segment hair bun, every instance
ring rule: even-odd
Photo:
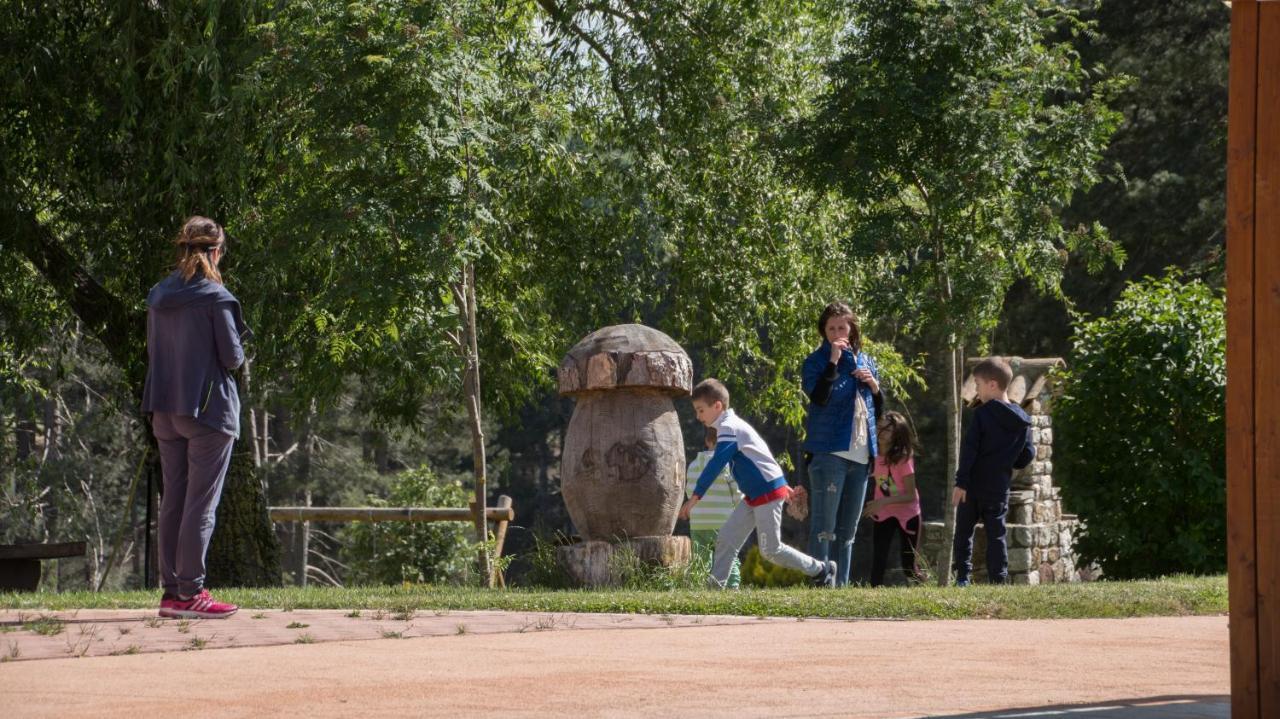
[[[184,243],[194,245],[215,244],[221,240],[222,232],[221,227],[214,221],[208,218],[200,216],[192,216],[185,222],[181,232],[181,238]],[[208,238],[211,242],[195,242],[193,241]]]

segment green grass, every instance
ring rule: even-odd
[[[756,616],[898,619],[948,619],[981,618],[1024,619],[1205,615],[1224,614],[1228,610],[1226,577],[1176,577],[1157,580],[1036,586],[973,586],[965,589],[936,587],[813,589],[756,589],[720,592],[705,590],[637,590],[561,591],[524,589],[492,590],[461,587],[411,586],[328,588],[229,589],[218,591],[218,598],[249,608],[362,609],[374,611],[374,619],[420,610],[485,610],[667,614],[726,614]],[[60,611],[75,609],[151,609],[157,600],[154,592],[76,592],[59,594],[0,593],[0,609]]]

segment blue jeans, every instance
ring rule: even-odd
[[[847,460],[830,453],[816,453],[809,465],[810,493],[810,514],[809,555],[823,561],[834,559],[837,564],[836,586],[843,586],[849,583],[853,546],[858,525],[863,510],[868,481],[868,465]]]
[[[1009,505],[1004,501],[965,500],[957,506],[953,549],[954,555],[954,567],[957,581],[968,579],[972,569],[973,535],[977,524],[980,520],[984,525],[987,541],[986,556],[989,581],[993,584],[1007,583],[1008,573],[1008,556],[1006,542],[1006,516]]]

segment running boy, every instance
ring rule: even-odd
[[[705,426],[717,428],[717,441],[715,453],[702,472],[690,498],[681,508],[679,517],[686,519],[727,464],[731,467],[732,475],[744,497],[733,510],[718,532],[712,567],[711,586],[725,588],[734,559],[752,531],[756,530],[761,556],[774,563],[803,572],[818,586],[834,586],[836,562],[821,562],[787,545],[781,540],[781,522],[784,503],[791,493],[782,471],[759,434],[729,408],[728,389],[717,379],[706,379],[693,388],[692,401],[697,417]]]

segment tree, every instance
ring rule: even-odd
[[[545,174],[550,183],[535,185],[565,201],[534,221],[553,241],[581,249],[564,253],[563,272],[588,285],[587,300],[613,293],[613,319],[654,322],[706,362],[700,373],[728,379],[742,412],[778,420],[790,430],[802,425],[805,403],[795,378],[801,361],[819,341],[812,327],[822,306],[836,298],[862,303],[866,267],[850,261],[840,246],[841,233],[854,218],[844,199],[795,184],[770,148],[777,128],[810,110],[823,85],[822,71],[846,17],[840,2],[799,5],[783,2],[728,4],[698,0],[635,0],[600,2],[539,0],[557,51],[551,68],[560,83],[591,88],[575,106],[576,141],[590,152],[558,157]],[[889,379],[896,383],[914,379],[907,365],[885,357],[898,370]],[[581,289],[564,293],[583,307]]]
[[[796,125],[789,147],[800,170],[821,187],[835,189],[858,206],[857,215],[847,239],[850,256],[878,268],[871,275],[877,304],[909,330],[930,332],[942,338],[939,349],[947,364],[947,477],[955,476],[960,444],[960,385],[966,340],[993,328],[1010,283],[1026,277],[1044,292],[1057,294],[1067,253],[1082,253],[1093,268],[1121,255],[1100,224],[1065,227],[1060,214],[1075,193],[1099,182],[1098,160],[1119,118],[1104,104],[1115,86],[1109,82],[1090,82],[1094,69],[1084,67],[1071,44],[1050,40],[1059,31],[1073,36],[1088,31],[1077,15],[1060,4],[1035,0],[993,0],[977,3],[954,0],[856,0],[846,50],[828,69],[832,82],[813,115]],[[948,583],[954,507],[946,501],[944,565],[938,573],[940,583]]]
[[[4,99],[0,109],[0,249],[7,259],[0,266],[0,284],[29,281],[35,273],[46,283],[36,293],[50,300],[36,306],[42,314],[74,315],[121,369],[135,408],[145,375],[143,298],[148,287],[163,274],[168,235],[194,210],[222,217],[243,188],[247,157],[223,149],[241,145],[251,111],[231,90],[230,79],[242,71],[249,48],[242,39],[259,11],[257,5],[155,5],[108,1],[77,5],[16,2],[6,4],[0,14]],[[265,515],[262,487],[253,474],[235,470],[228,475],[227,492],[244,495],[262,518],[243,522],[222,510],[219,523],[225,536],[255,522],[263,556],[274,557],[274,534],[261,531]],[[3,325],[14,357],[31,356],[49,325],[35,325],[23,316],[28,307],[5,303]],[[279,581],[278,568],[269,562],[250,581],[269,585]],[[148,471],[158,477],[157,453],[152,451]],[[144,442],[155,444],[148,431]]]
[[[1086,65],[1099,65],[1132,78],[1109,104],[1124,116],[1104,154],[1104,164],[1114,168],[1096,186],[1076,196],[1064,215],[1068,222],[1099,220],[1128,255],[1125,264],[1092,274],[1082,263],[1070,263],[1062,283],[1066,304],[1055,297],[1034,299],[1029,287],[1015,287],[1008,301],[1012,311],[1003,319],[999,335],[1027,347],[1039,345],[1044,351],[1063,355],[1070,349],[1070,311],[1105,314],[1129,283],[1176,266],[1217,286],[1223,283],[1225,239],[1225,168],[1230,10],[1225,3],[1181,0],[1147,4],[1105,0],[1085,4],[1082,17],[1095,23],[1095,31],[1072,39]]]
[[[378,431],[422,425],[437,403],[454,401],[469,412],[475,489],[482,500],[488,475],[482,410],[512,418],[530,398],[544,396],[560,354],[583,334],[604,324],[641,319],[666,329],[734,383],[744,409],[798,424],[803,405],[794,370],[813,343],[812,316],[828,299],[854,296],[865,268],[846,261],[837,238],[852,214],[842,198],[794,186],[766,145],[771,129],[808,110],[841,19],[838,3],[799,6],[782,1],[734,6],[697,0],[525,5],[440,1],[412,3],[377,2],[165,7],[118,2],[48,12],[20,2],[5,8],[6,126],[0,131],[7,209],[2,285],[41,276],[39,298],[1,293],[7,366],[28,363],[49,323],[24,316],[23,301],[44,299],[54,315],[77,312],[138,390],[143,372],[141,296],[164,273],[165,238],[190,211],[218,216],[232,233],[227,275],[256,333],[253,396],[245,408],[306,421],[350,400]],[[247,423],[259,459],[270,432]]]
[[[1128,255],[1124,266],[1089,278],[1072,272],[1065,286],[1084,311],[1103,313],[1131,281],[1162,273],[1171,261],[1218,285],[1222,282],[1225,242],[1225,165],[1230,9],[1223,3],[1177,0],[1155,4],[1135,4],[1106,0],[1085,12],[1097,29],[1077,43],[1083,58],[1133,78],[1109,103],[1124,116],[1103,159],[1122,168],[1122,174],[1113,175],[1076,198],[1069,216],[1100,219]]]
[[[1109,316],[1081,321],[1073,338],[1073,361],[1062,377],[1063,393],[1055,408],[1062,496],[1084,521],[1076,547],[1084,561],[1097,561],[1107,575],[1119,578],[1154,577],[1175,573],[1219,573],[1226,566],[1225,447],[1225,311],[1222,296],[1200,281],[1186,281],[1177,273],[1132,284],[1125,290]]]

